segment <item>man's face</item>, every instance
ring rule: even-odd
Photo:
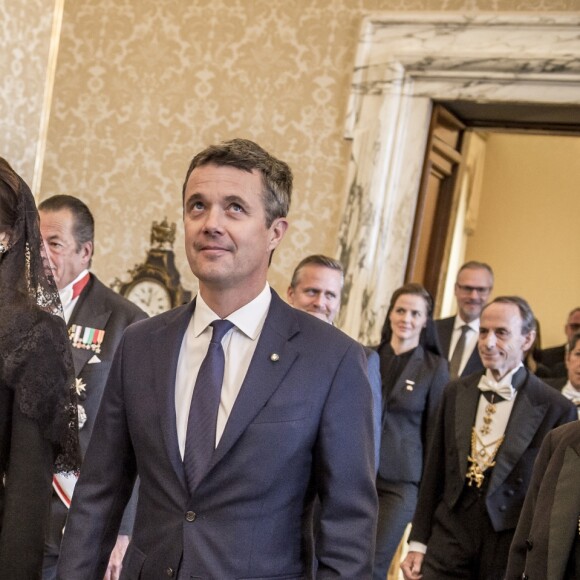
[[[262,180],[259,171],[248,172],[225,166],[206,165],[193,170],[187,182],[184,198],[184,221],[186,253],[191,270],[200,282],[200,290],[219,291],[235,289],[239,293],[241,302],[247,297],[255,297],[265,286],[270,253],[278,246],[287,228],[287,221],[282,218],[275,219],[270,227],[266,227],[266,218],[262,193]]]
[[[294,288],[289,287],[287,293],[288,301],[293,307],[311,314],[329,323],[333,322],[340,308],[342,284],[342,272],[321,265],[307,264],[300,270],[298,282]]]
[[[92,254],[93,248],[92,242],[85,242],[79,248],[73,234],[74,216],[68,208],[55,211],[40,211],[40,229],[52,266],[53,273],[56,284],[59,290],[63,289],[75,279],[84,269],[88,268]]]
[[[580,390],[580,341],[577,341],[574,348],[568,353],[565,360],[568,373],[568,378],[572,385],[575,389]]]
[[[566,334],[568,343],[572,338],[575,333],[580,331],[580,311],[576,311],[570,315],[567,322],[565,329]]]
[[[522,335],[522,319],[518,308],[515,304],[493,303],[486,308],[481,315],[478,348],[484,367],[491,370],[495,380],[499,380],[519,365],[523,358],[524,354],[531,346],[535,337],[535,331],[530,332],[526,335]]]
[[[463,321],[468,323],[480,317],[483,307],[489,298],[493,283],[491,275],[486,269],[477,268],[471,269],[469,268],[459,272],[455,286],[455,294],[458,306],[458,312]]]

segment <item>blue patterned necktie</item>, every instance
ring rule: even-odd
[[[187,483],[190,493],[194,491],[206,471],[215,448],[216,426],[225,366],[225,357],[221,342],[226,333],[234,326],[232,322],[225,320],[216,320],[211,323],[213,332],[207,353],[200,367],[191,400],[188,421],[184,457],[184,468]]]

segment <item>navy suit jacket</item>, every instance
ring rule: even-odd
[[[567,578],[578,578],[580,573],[580,559],[576,556],[575,567],[568,565],[571,554],[578,542],[580,509],[580,422],[575,421],[550,432],[544,440],[534,468],[532,480],[511,547],[506,577],[507,580],[524,578],[537,579],[563,580]]]
[[[452,337],[455,319],[455,316],[437,320],[435,322],[440,345],[444,355],[449,361],[451,339]],[[476,372],[482,372],[485,370],[476,345],[469,358],[460,376],[465,377]]]
[[[66,527],[57,577],[63,580],[102,580],[123,511],[137,473],[140,478],[139,504],[132,538],[123,563],[122,579],[151,580],[171,576],[227,580],[231,578],[304,578],[309,572],[304,553],[304,530],[315,494],[319,495],[321,530],[317,543],[318,578],[368,578],[371,573],[377,505],[374,477],[372,402],[363,347],[336,329],[310,315],[289,307],[275,293],[248,372],[209,466],[193,494],[188,493],[177,437],[174,396],[176,371],[181,344],[194,308],[194,303],[134,325],[127,330],[115,358]]]
[[[526,370],[527,376],[519,390],[506,428],[505,439],[498,451],[484,501],[495,532],[515,529],[531,478],[534,461],[545,436],[552,428],[577,419],[576,409],[572,403]],[[480,394],[478,387],[480,373],[453,381],[446,387],[441,404],[434,434],[420,488],[418,502],[409,540],[428,544],[433,522],[433,517],[438,505],[443,500],[451,511],[458,502],[465,485],[472,430],[475,420]]]

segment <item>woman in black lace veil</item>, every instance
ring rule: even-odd
[[[381,446],[377,487],[379,502],[379,513],[373,578],[384,580],[407,524],[413,519],[424,460],[444,386],[449,380],[447,359],[442,357],[432,316],[433,301],[430,295],[421,285],[410,283],[399,288],[393,293],[382,332],[379,349],[383,401]]]
[[[0,565],[0,579],[40,579],[45,534],[50,502],[53,472],[77,470],[80,464],[78,445],[77,412],[73,363],[58,293],[40,235],[38,214],[31,191],[4,159],[0,157]]]

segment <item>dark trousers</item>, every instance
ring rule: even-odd
[[[423,580],[448,580],[453,579],[476,580],[504,580],[510,545],[515,531],[514,529],[498,532],[494,530],[485,505],[485,492],[465,486],[462,496],[455,507],[450,511],[444,501],[440,503],[435,513],[432,531],[422,569]]]
[[[51,511],[47,535],[45,541],[45,546],[43,563],[42,580],[56,580],[56,569],[63,535],[63,531],[68,513],[68,509],[53,491],[51,503]]]
[[[417,502],[418,490],[418,484],[401,482],[397,483],[386,481],[379,476],[377,480],[378,503],[379,507],[373,573],[373,580],[385,580],[393,558],[408,523],[412,520]]]

